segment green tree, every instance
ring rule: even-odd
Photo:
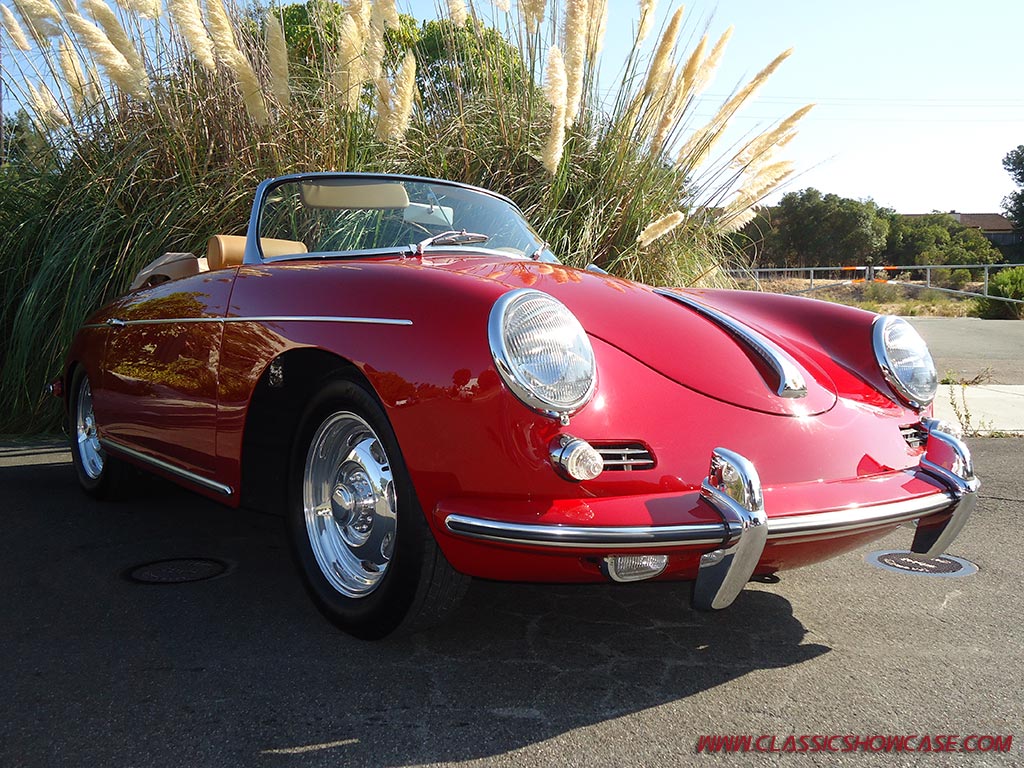
[[[513,98],[525,89],[529,92],[532,82],[520,51],[506,40],[498,30],[469,23],[460,26],[448,19],[426,21],[422,25],[415,48],[417,63],[417,84],[422,95],[424,112],[428,119],[448,117],[463,110],[466,102],[477,96]]]
[[[339,32],[346,10],[345,6],[333,0],[308,0],[308,2],[285,5],[279,9],[289,55],[289,64],[293,70],[293,78],[301,82],[305,79],[313,80],[314,91],[321,72],[331,69],[333,56],[336,52]],[[384,64],[391,69],[399,62],[406,51],[416,46],[420,37],[418,22],[414,17],[400,13],[398,28],[389,27],[384,31],[385,49]],[[250,23],[254,29],[259,28],[265,15],[265,9],[258,6],[251,11]]]
[[[801,191],[785,195],[773,213],[773,227],[765,242],[764,255],[767,261],[777,265],[800,266],[860,264],[870,258],[875,259],[883,252],[889,232],[889,220],[872,200],[860,201],[829,194],[824,195],[816,189],[809,188]]]
[[[1024,143],[1007,154],[1003,160],[1003,167],[1010,175],[1014,182],[1020,189],[1010,193],[1003,201],[1004,210],[1017,228],[1024,229]]]
[[[942,264],[976,264],[995,263],[1001,261],[1001,254],[978,230],[962,226],[952,215],[937,212],[921,216],[905,216],[889,211],[890,233],[882,259],[892,265]]]
[[[52,166],[54,162],[53,152],[45,137],[36,127],[29,116],[23,109],[19,109],[14,117],[4,116],[3,146],[0,150],[0,164],[5,172],[9,173],[30,167],[41,170]]]

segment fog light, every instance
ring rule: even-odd
[[[603,574],[615,582],[633,582],[652,578],[661,574],[666,568],[668,561],[668,555],[615,555],[605,557],[601,562],[601,567]]]
[[[567,435],[563,435],[555,442],[550,451],[550,458],[555,469],[564,476],[570,479],[579,481],[595,479],[603,470],[603,458],[591,445],[584,440]]]

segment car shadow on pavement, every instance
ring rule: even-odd
[[[687,584],[560,586],[475,582],[458,612],[444,626],[413,636],[369,644],[341,634],[311,607],[290,561],[279,518],[227,509],[156,479],[141,497],[128,503],[100,504],[80,494],[69,463],[0,467],[4,528],[0,582],[7,586],[0,608],[0,639],[11,661],[0,688],[8,712],[0,724],[0,763],[24,765],[405,765],[491,757],[640,711],[676,702],[752,672],[795,665],[828,652],[828,646],[804,643],[806,631],[784,598],[750,588],[726,611],[707,615],[689,610]],[[124,578],[125,571],[141,563],[176,557],[213,557],[232,565],[225,577],[176,585],[142,585]],[[681,749],[692,751],[698,725],[679,722]],[[714,712],[699,732],[714,732]]]

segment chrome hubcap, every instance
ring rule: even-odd
[[[338,412],[325,420],[314,435],[306,459],[303,478],[303,499],[306,528],[313,554],[322,573],[332,587],[345,596],[357,598],[367,596],[376,589],[386,572],[392,557],[397,526],[397,502],[392,471],[381,441],[367,422],[352,412]]]
[[[105,460],[105,455],[100,444],[93,408],[90,385],[88,379],[83,376],[77,397],[76,420],[77,448],[83,469],[89,478],[95,480],[99,478],[102,472]]]

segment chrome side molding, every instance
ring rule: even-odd
[[[102,447],[106,450],[125,455],[181,478],[193,484],[226,496],[231,496],[234,492],[231,486],[204,477],[166,461],[151,456],[135,449],[123,445],[115,441],[104,438],[101,442]]]
[[[768,523],[764,508],[762,488],[758,474],[753,464],[743,456],[723,448],[716,448],[712,454],[708,478],[702,482],[701,496],[721,515],[728,533],[727,543],[736,542],[732,547],[712,551],[702,555],[693,594],[693,607],[700,610],[715,610],[725,608],[732,603],[750,579],[762,555],[768,537]]]
[[[141,319],[127,320],[116,318],[109,318],[103,323],[87,324],[81,327],[92,329],[111,327],[119,328],[129,326],[179,324],[230,323],[273,323],[296,322],[316,322],[350,324],[366,324],[396,326],[413,326],[413,320],[398,318],[341,316],[269,315],[267,316],[245,316]]]
[[[779,378],[775,391],[777,395],[784,398],[801,398],[807,396],[807,383],[798,365],[792,357],[762,334],[737,320],[688,296],[665,289],[654,289],[655,293],[684,305],[707,318],[732,335],[761,357]]]

